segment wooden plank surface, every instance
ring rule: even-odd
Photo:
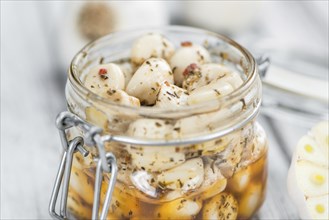
[[[52,187],[60,157],[59,151],[60,143],[58,135],[54,125],[54,120],[57,113],[65,108],[64,89],[63,79],[65,75],[64,71],[55,66],[53,54],[50,50],[49,42],[49,33],[45,32],[39,21],[36,3],[7,3],[2,3],[1,12],[1,124],[1,202],[0,219],[50,219],[48,212],[48,204]],[[286,179],[291,150],[284,150],[286,146],[280,146],[283,142],[277,134],[276,127],[272,121],[265,117],[261,117],[260,122],[268,133],[270,145],[269,150],[269,172],[267,196],[265,203],[254,219],[298,219],[298,215],[287,194]]]

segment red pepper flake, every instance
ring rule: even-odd
[[[189,65],[188,65],[184,71],[183,74],[183,76],[188,76],[189,74],[194,72],[194,71],[199,69],[200,68],[196,65],[198,64],[193,63]]]
[[[181,46],[184,47],[188,47],[192,46],[192,42],[188,41],[184,41],[186,42],[181,42]]]
[[[106,70],[108,69],[103,68],[99,69],[99,73],[98,71],[99,75],[103,75],[107,74],[108,71]]]

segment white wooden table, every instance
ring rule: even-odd
[[[58,112],[65,109],[64,87],[65,81],[65,68],[60,68],[55,64],[56,57],[53,43],[49,38],[51,27],[44,28],[39,19],[40,14],[37,8],[37,3],[5,3],[1,5],[1,156],[0,160],[1,166],[1,194],[0,219],[50,219],[48,212],[48,203],[60,157],[59,151],[60,141],[54,124],[54,120]],[[298,213],[287,195],[286,178],[292,150],[300,135],[307,131],[297,126],[274,122],[269,118],[261,116],[260,121],[269,135],[269,171],[267,195],[266,201],[254,219],[298,219]],[[282,133],[285,129],[290,131],[283,142]]]

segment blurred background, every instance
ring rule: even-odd
[[[298,140],[315,123],[322,120],[328,120],[328,47],[328,1],[146,1],[24,1],[1,1],[1,183],[1,194],[0,219],[49,219],[48,204],[60,157],[59,151],[60,141],[54,123],[56,115],[66,107],[64,92],[66,77],[66,71],[74,54],[90,41],[111,32],[140,27],[171,25],[185,25],[203,28],[227,35],[248,49],[257,58],[265,54],[271,58],[271,65],[264,79],[264,95],[260,121],[269,135],[270,146],[269,173],[269,181],[267,199],[255,219],[298,219],[298,214],[286,192],[286,176],[293,150]]]

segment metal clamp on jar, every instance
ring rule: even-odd
[[[50,213],[54,218],[131,219],[223,219],[250,218],[262,204],[265,197],[267,173],[267,142],[265,133],[256,120],[261,103],[261,84],[259,72],[264,76],[268,63],[268,59],[259,59],[259,71],[254,59],[249,52],[235,42],[223,36],[197,29],[175,26],[165,28],[131,31],[112,34],[104,37],[86,46],[74,57],[69,71],[66,92],[68,111],[60,114],[56,120],[63,146],[63,154],[50,203]],[[135,39],[148,32],[160,33],[178,44],[183,39],[202,45],[208,50],[214,63],[219,63],[237,72],[243,80],[242,85],[232,92],[209,102],[173,109],[152,108],[147,106],[135,107],[120,105],[95,94],[83,85],[82,81],[91,68],[103,63],[118,63],[118,65],[130,65],[130,48]],[[62,184],[62,191],[59,212],[56,212],[56,204]]]

